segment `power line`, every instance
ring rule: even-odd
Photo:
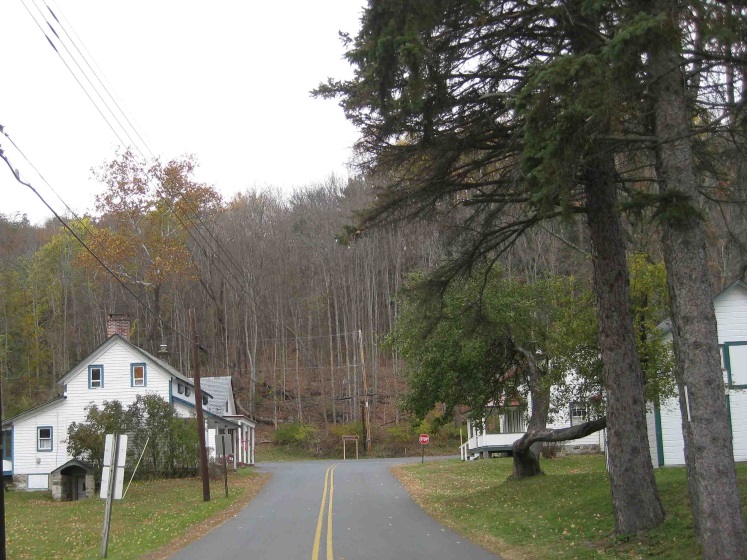
[[[46,33],[40,23],[35,18],[26,4],[24,0],[20,1],[33,20],[57,54],[70,73],[79,85],[93,105],[117,138],[124,144],[121,138],[104,114],[75,74],[72,69],[62,56],[54,43]],[[54,30],[45,19],[45,22],[49,25],[54,33]],[[55,32],[55,36],[59,37]],[[100,94],[96,94],[101,98]],[[69,50],[66,49],[69,55]],[[110,110],[107,105],[107,109]],[[36,6],[38,11],[38,7]],[[73,57],[71,57],[75,61]],[[105,107],[106,103],[104,103]]]
[[[75,31],[71,23],[64,15],[60,7],[57,5],[57,10],[70,28],[77,41],[88,54],[93,61],[93,65],[97,67],[98,71],[91,65],[85,55],[82,53],[75,40],[71,37],[66,28],[59,19],[56,14],[46,2],[44,2],[45,6],[55,20],[63,31],[65,35],[88,67],[96,79],[101,85],[120,113],[135,134],[145,147],[152,153],[147,143],[140,134],[138,129],[131,121],[126,111],[122,109],[121,104],[113,94],[98,74],[103,73],[98,65],[95,61],[78,34]]]
[[[229,251],[224,248],[218,238],[204,222],[197,207],[190,199],[186,192],[181,200],[190,210],[196,220],[203,227],[188,227],[162,188],[156,187],[156,193],[163,202],[167,205],[174,216],[195,244],[203,253],[222,278],[238,293],[243,293],[261,309],[263,307],[254,294],[249,292],[242,279],[237,276],[237,272],[243,272],[243,268],[234,260]],[[135,141],[108,102],[98,90],[96,85],[88,76],[86,72],[39,7],[35,2],[34,7],[39,11],[42,18],[63,47],[68,55],[75,64],[104,106],[142,157],[146,157],[140,145]],[[114,96],[105,85],[74,40],[66,30],[53,10],[45,3],[47,9],[62,30],[65,35],[108,96],[147,152],[155,159],[154,154],[117,102]],[[67,62],[32,13],[25,2],[21,0],[24,7],[78,84],[117,138],[122,144],[126,144],[120,135]],[[212,251],[217,260],[211,258],[203,243],[210,245],[210,241],[202,233],[203,228],[215,243],[216,249]],[[295,330],[283,320],[277,319],[287,330],[295,335]],[[196,238],[193,229],[201,237],[203,244]],[[45,183],[49,184],[39,172],[34,168]],[[298,341],[306,338],[295,336]],[[236,284],[230,280],[226,273],[231,277]],[[63,201],[68,210],[73,211]],[[61,201],[61,197],[52,189]],[[217,360],[228,366],[223,360]],[[22,154],[25,160],[29,161],[27,157]],[[117,280],[124,285],[117,275]],[[59,13],[64,16],[58,6]],[[158,318],[163,324],[164,319]]]

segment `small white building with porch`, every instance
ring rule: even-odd
[[[211,397],[207,407],[211,413],[220,416],[237,424],[237,429],[209,428],[207,435],[206,444],[220,462],[225,454],[228,463],[235,467],[255,464],[256,423],[244,415],[237,413],[232,377],[228,376],[201,377],[201,388],[205,391],[210,393]]]

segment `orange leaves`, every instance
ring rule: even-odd
[[[157,286],[171,280],[175,281],[194,277],[196,272],[187,243],[190,230],[200,224],[202,215],[220,210],[221,197],[212,187],[195,182],[192,177],[197,164],[192,157],[171,160],[165,166],[158,160],[149,164],[137,158],[131,151],[116,154],[117,158],[100,169],[96,175],[106,186],[104,193],[97,198],[97,208],[103,212],[101,223],[106,223],[110,227],[98,229],[92,234],[92,248],[110,268],[123,274],[130,281]],[[86,266],[97,265],[91,255],[80,258]]]

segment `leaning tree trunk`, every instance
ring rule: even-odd
[[[547,365],[544,369],[539,366],[536,353],[528,351],[514,343],[517,351],[525,357],[528,371],[527,382],[530,391],[531,403],[531,413],[527,428],[527,433],[533,433],[545,430],[549,416],[550,400],[550,386],[542,380],[547,376]],[[513,460],[513,473],[510,478],[520,479],[544,474],[540,466],[541,440],[523,445],[518,448],[514,445]]]
[[[616,534],[631,534],[658,526],[664,520],[664,512],[655,481],[648,443],[643,386],[643,376],[637,349],[634,324],[631,309],[628,269],[623,235],[616,203],[616,192],[614,182],[614,165],[610,158],[602,157],[597,166],[586,171],[586,194],[587,216],[593,250],[594,290],[597,297],[597,315],[599,326],[599,340],[607,400],[608,440],[608,464]]]
[[[675,2],[668,0],[657,3],[670,16],[664,30],[657,29],[650,55],[655,124],[657,139],[657,172],[669,201],[680,201],[663,210],[662,231],[664,256],[667,269],[673,328],[673,343],[676,362],[675,371],[679,392],[691,508],[696,532],[705,559],[744,559],[747,551],[741,503],[734,462],[732,439],[718,347],[718,337],[709,278],[704,227],[696,209],[698,192],[690,136],[690,114],[687,106],[676,21],[677,11]]]
[[[539,468],[539,462],[532,453],[532,447],[545,442],[558,442],[579,439],[603,429],[607,426],[606,416],[602,418],[567,428],[557,429],[539,428],[533,429],[529,427],[523,437],[513,443],[513,474],[508,478],[515,479],[520,479],[544,473]]]
[[[550,440],[533,439],[534,435],[547,432],[546,426],[549,413],[550,393],[549,388],[539,387],[531,391],[532,411],[526,433],[521,439],[514,443],[513,450],[513,472],[510,478],[515,479],[521,479],[544,474],[540,465],[541,442]]]

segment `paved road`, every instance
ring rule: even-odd
[[[272,473],[273,477],[248,506],[235,517],[170,558],[177,560],[232,560],[236,559],[283,560],[309,559],[314,560],[500,560],[495,556],[468,542],[452,531],[443,527],[428,516],[409,497],[399,482],[389,471],[390,466],[401,463],[402,459],[265,463],[257,469]]]

